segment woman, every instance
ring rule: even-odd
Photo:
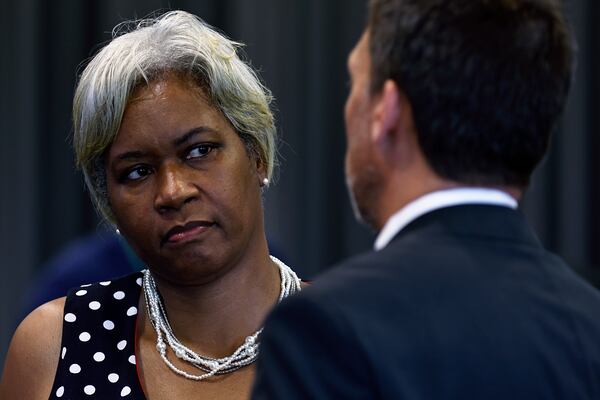
[[[146,271],[119,279],[77,288],[67,296],[38,308],[21,323],[12,341],[0,390],[1,399],[34,399],[127,398],[138,399],[247,398],[250,388],[263,318],[278,300],[300,289],[300,281],[291,269],[269,256],[263,223],[261,192],[273,174],[275,131],[268,93],[251,69],[236,56],[236,44],[226,39],[197,18],[184,12],[170,12],[155,20],[141,21],[128,33],[117,36],[93,58],[81,76],[74,98],[74,148],[94,203],[107,220],[117,228],[148,266]]]

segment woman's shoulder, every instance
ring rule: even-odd
[[[50,392],[59,358],[62,329],[62,323],[65,297],[43,304],[29,314],[21,323],[16,330],[11,342],[6,359],[0,387],[0,399],[46,399]]]
[[[67,296],[67,301],[74,296],[81,297],[85,296],[88,292],[97,293],[108,293],[113,292],[116,290],[131,290],[138,291],[142,284],[143,275],[143,271],[131,273],[114,279],[81,285],[70,290]]]
[[[117,305],[132,303],[131,306],[137,305],[137,300],[141,292],[143,272],[136,272],[115,279],[82,285],[70,290],[66,298],[66,302],[64,307],[65,313],[65,321],[72,323],[79,314],[84,314],[88,315],[92,313],[98,316],[112,312]]]
[[[62,325],[62,321],[63,313],[66,297],[62,297],[48,302],[40,306],[30,313],[19,325],[13,338],[13,344],[16,340],[18,345],[23,340],[31,340],[37,343],[27,343],[31,347],[41,347],[38,343],[40,340],[45,341],[55,341],[56,345],[60,345],[60,337]],[[57,335],[52,335],[54,333]]]

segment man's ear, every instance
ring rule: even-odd
[[[401,115],[399,93],[398,87],[393,80],[386,80],[384,83],[380,93],[374,94],[373,97],[375,103],[373,107],[373,122],[371,132],[371,140],[375,143],[380,143],[387,140],[386,138],[397,126]]]
[[[397,144],[406,142],[413,130],[412,109],[410,102],[403,92],[393,80],[389,79],[384,82],[381,92],[374,96],[373,120],[371,134],[371,139],[376,146],[388,153],[396,148]]]

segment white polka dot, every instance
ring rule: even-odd
[[[135,365],[136,363],[136,359],[135,355],[131,355],[128,360],[131,364]]]
[[[101,304],[97,301],[93,301],[89,303],[89,308],[92,310],[98,310],[101,306]]]
[[[136,283],[140,286],[142,285],[142,278],[140,277],[136,279]]]
[[[122,350],[126,347],[127,343],[127,341],[125,340],[120,341],[117,345],[117,348],[120,350]]]
[[[121,397],[124,397],[130,394],[131,393],[131,389],[127,386],[125,386],[121,391]]]
[[[77,297],[78,296],[83,296],[88,293],[87,292],[86,290],[80,290],[75,293]]]
[[[118,300],[122,300],[125,296],[125,293],[122,291],[118,291],[113,294],[113,297]]]
[[[87,332],[82,332],[79,336],[79,340],[83,342],[87,342],[91,339],[91,335]]]
[[[91,284],[87,283],[89,284],[83,284],[79,286],[82,287],[82,288],[91,286]]]
[[[76,315],[72,313],[68,313],[64,316],[64,320],[67,322],[75,322],[76,320]]]
[[[59,398],[63,396],[64,392],[64,386],[59,387],[56,391],[56,397],[60,397]]]
[[[127,315],[129,316],[133,316],[137,314],[137,308],[133,306],[131,307],[127,310]]]
[[[66,355],[67,349],[66,347],[63,347],[61,357],[61,359],[64,359],[65,355]]]
[[[81,372],[81,367],[77,364],[73,364],[69,367],[69,371],[74,374],[79,374],[77,373]]]
[[[90,395],[94,394],[96,390],[94,386],[92,385],[88,385],[84,387],[84,393],[88,395]]]
[[[115,373],[112,373],[108,375],[108,378],[109,382],[114,383],[116,383],[119,379],[119,375]]]
[[[100,352],[96,352],[93,356],[93,358],[96,362],[100,362],[104,361],[105,357],[104,353]]]
[[[107,286],[111,284],[111,281],[103,281],[105,282],[100,282],[100,285],[105,286]]]
[[[103,327],[108,330],[113,330],[115,326],[113,322],[109,320],[105,320],[103,324]]]

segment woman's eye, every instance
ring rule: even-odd
[[[135,181],[142,179],[149,175],[150,175],[151,171],[150,168],[143,166],[138,166],[128,171],[125,176],[126,180]]]
[[[205,157],[207,155],[214,149],[214,145],[202,144],[204,145],[199,145],[192,148],[188,153],[186,157],[186,159],[193,159]]]

